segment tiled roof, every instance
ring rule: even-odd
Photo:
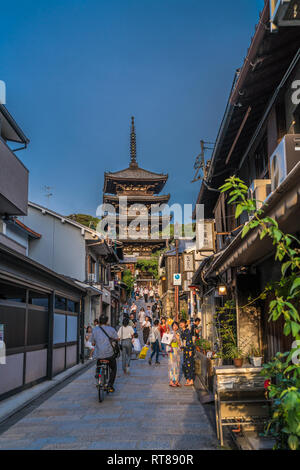
[[[21,222],[19,219],[15,219],[14,221],[16,225],[17,225],[22,229],[25,231],[31,236],[35,238],[41,238],[41,234],[38,233],[34,231]]]
[[[155,180],[167,179],[169,175],[155,173],[144,169],[137,166],[131,166],[123,170],[117,172],[105,173],[105,177],[113,179],[119,179],[117,178],[126,179],[150,180],[156,179]]]

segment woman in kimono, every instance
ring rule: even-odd
[[[150,317],[146,315],[145,320],[143,323],[142,330],[143,328],[143,339],[145,346],[148,342],[148,340],[150,333],[150,332],[152,325],[152,321]]]
[[[174,334],[169,347],[168,361],[169,383],[169,387],[181,387],[179,382],[180,370],[180,349],[181,343],[179,331],[179,326],[177,322],[173,322],[172,327],[171,334]]]
[[[183,348],[183,371],[186,381],[185,386],[194,386],[195,373],[194,352],[193,333],[188,327],[186,320],[180,320],[180,327],[182,331],[181,336],[182,344]]]

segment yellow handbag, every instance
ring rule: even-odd
[[[145,359],[147,355],[147,353],[149,349],[149,347],[148,346],[144,346],[141,351],[139,357],[139,359]]]

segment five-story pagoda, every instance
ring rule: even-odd
[[[130,140],[130,164],[128,168],[117,172],[109,173],[104,173],[103,203],[114,207],[116,215],[116,237],[123,242],[123,249],[125,257],[144,258],[150,257],[152,253],[166,246],[166,240],[161,237],[161,231],[170,223],[170,217],[164,217],[158,207],[169,202],[170,195],[159,195],[165,185],[168,178],[168,174],[159,174],[143,169],[138,166],[136,155],[136,135],[135,131],[134,118],[132,117]]]

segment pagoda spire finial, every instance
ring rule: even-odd
[[[130,143],[130,157],[131,155],[130,163],[130,167],[137,167],[136,152],[136,135],[135,130],[134,117],[132,117],[131,120],[131,124]]]

